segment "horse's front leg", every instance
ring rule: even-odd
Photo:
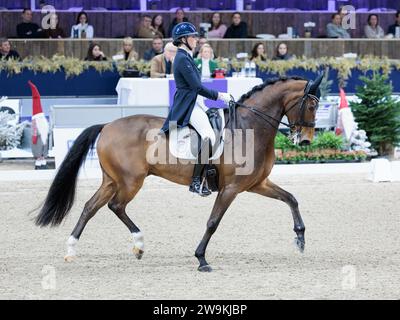
[[[296,245],[301,252],[303,252],[305,248],[305,227],[300,214],[297,201],[294,196],[290,193],[284,190],[267,179],[258,184],[247,191],[252,192],[274,199],[280,200],[288,204],[291,209],[292,214],[294,222],[294,230],[297,236],[295,240]]]
[[[238,193],[234,187],[225,187],[219,192],[213,207],[212,212],[208,221],[206,231],[199,245],[196,250],[195,254],[200,264],[198,270],[202,272],[208,272],[212,271],[212,269],[205,259],[205,252],[211,237],[217,229],[218,226],[224,214]]]

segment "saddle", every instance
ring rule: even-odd
[[[169,135],[169,149],[172,155],[178,159],[191,160],[197,160],[198,147],[201,143],[201,137],[191,125],[180,128],[171,128]],[[209,160],[215,160],[219,159],[223,152],[224,145],[225,123],[225,119],[223,109],[210,108],[206,113],[209,119],[211,125],[216,135],[216,141],[214,146],[210,150]],[[218,168],[213,164],[208,164],[204,172],[206,180],[211,191],[218,191]]]
[[[201,142],[200,136],[194,128],[190,125],[180,128],[171,128],[169,135],[169,148],[172,155],[178,159],[193,160],[197,159],[198,147]],[[223,109],[215,109],[211,108],[206,113],[209,119],[211,125],[216,135],[216,141],[209,158],[209,160],[216,160],[222,155],[224,142],[224,137],[225,121]]]

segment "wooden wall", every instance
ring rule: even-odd
[[[288,26],[292,26],[296,28],[301,36],[304,35],[304,22],[313,21],[317,24],[313,35],[315,37],[325,35],[326,24],[330,22],[331,14],[329,13],[308,12],[298,13],[278,13],[244,12],[242,19],[248,23],[250,36],[262,33],[278,35],[286,32]],[[136,34],[141,14],[137,12],[89,12],[89,19],[95,30],[95,36],[105,38],[116,38]],[[0,36],[15,37],[16,33],[16,25],[21,21],[20,12],[10,11],[0,11]],[[77,12],[58,12],[61,27],[70,35],[71,26],[76,23]],[[363,28],[367,21],[368,13],[359,13],[356,17],[356,30],[351,30],[352,36],[358,38],[363,37]],[[211,12],[188,12],[187,16],[191,22],[197,25],[202,22],[209,21],[211,16]],[[380,23],[386,32],[389,25],[394,23],[394,13],[383,13],[378,16],[380,16]],[[161,12],[164,18],[164,24],[167,30],[170,22],[174,17],[173,13],[165,12]],[[221,12],[222,18],[225,24],[230,24],[231,12]],[[41,23],[41,14],[35,11],[34,18],[35,23]]]
[[[308,40],[301,39],[285,41],[288,45],[289,51],[299,57],[304,55],[308,57],[335,56],[339,56],[349,52],[357,53],[360,55],[372,54],[378,56],[385,56],[391,59],[400,59],[400,40],[342,40],[314,39]],[[75,57],[83,59],[86,55],[89,44],[88,40],[13,40],[11,45],[24,57],[31,56],[41,56],[50,57],[57,53],[67,56]],[[218,57],[232,57],[239,52],[246,52],[250,53],[253,46],[260,41],[253,39],[246,40],[222,40],[214,41],[210,40],[210,43]],[[101,46],[105,54],[110,57],[120,51],[122,46],[120,39],[95,39]],[[143,57],[144,51],[151,47],[151,41],[136,39],[134,45],[141,58]],[[273,55],[280,40],[274,40],[272,41],[261,41],[266,47],[267,54],[270,59]]]

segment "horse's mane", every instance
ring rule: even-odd
[[[239,103],[243,103],[245,100],[249,98],[255,93],[262,90],[266,87],[280,81],[297,80],[301,80],[308,81],[308,80],[302,77],[296,76],[291,76],[289,77],[283,76],[281,77],[276,77],[269,79],[268,79],[261,84],[254,87],[248,92],[242,95],[238,101]]]

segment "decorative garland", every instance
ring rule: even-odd
[[[15,74],[19,74],[24,70],[29,70],[38,73],[55,73],[60,71],[64,71],[67,78],[80,75],[86,70],[93,68],[99,73],[116,70],[121,74],[127,68],[135,69],[144,74],[150,73],[150,62],[141,60],[139,61],[122,61],[118,62],[110,61],[99,62],[89,61],[83,61],[79,59],[56,55],[51,58],[39,57],[41,58],[27,58],[22,61],[10,60],[0,60],[0,72],[5,71],[10,76]],[[338,72],[338,77],[339,81],[346,81],[351,74],[351,70],[356,69],[365,72],[369,70],[376,71],[381,71],[385,74],[389,74],[393,70],[400,70],[400,60],[393,60],[372,56],[366,56],[357,59],[349,58],[321,57],[322,58],[311,59],[304,57],[278,61],[271,60],[263,61],[256,61],[259,70],[283,75],[290,70],[296,68],[315,72],[324,68],[329,68]],[[244,61],[240,61],[236,59],[217,58],[218,67],[227,70],[239,70],[244,67]]]

